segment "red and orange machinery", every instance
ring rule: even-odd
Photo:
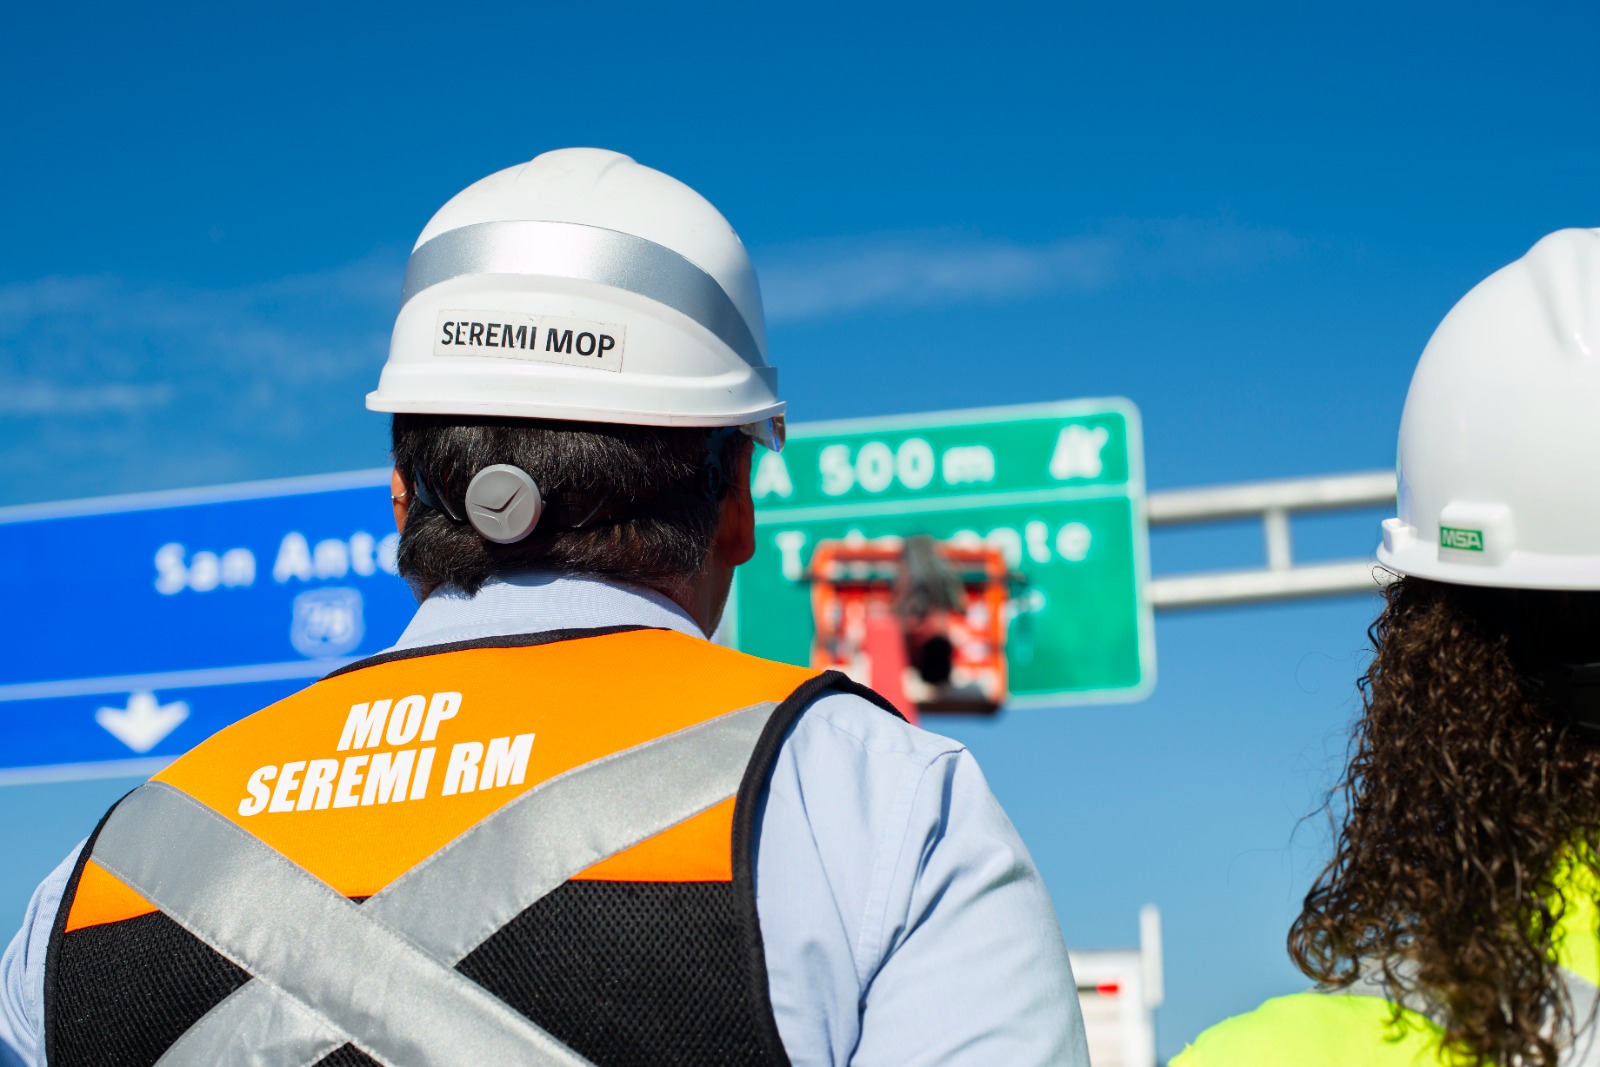
[[[951,711],[994,713],[1007,697],[1006,637],[1019,576],[1012,573],[1001,550],[988,544],[940,542],[926,536],[824,541],[816,547],[809,569],[815,630],[812,648],[812,666],[840,670],[884,695],[914,723],[922,712]]]

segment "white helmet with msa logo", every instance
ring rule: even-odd
[[[1398,517],[1385,520],[1378,561],[1397,573],[1461,584],[1530,589],[1600,590],[1600,230],[1567,229],[1543,238],[1527,254],[1474,287],[1447,315],[1430,340],[1415,371],[1405,405],[1398,447]]]
[[[481,179],[454,197],[427,224],[411,253],[387,364],[366,405],[375,411],[500,416],[659,426],[739,426],[770,447],[781,447],[784,405],[776,395],[776,371],[767,361],[764,322],[757,280],[745,249],[727,221],[703,197],[676,180],[616,152],[566,148]]]

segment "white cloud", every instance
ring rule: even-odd
[[[0,287],[0,465],[15,475],[0,495],[9,500],[93,494],[368,465],[382,461],[382,419],[361,412],[361,398],[377,378],[398,296],[403,259],[397,254],[370,258],[331,271],[233,287],[142,284],[106,276],[52,277]]]
[[[101,276],[44,278],[0,287],[0,467],[9,472],[0,503],[366,466],[384,460],[383,419],[361,412],[361,398],[378,378],[397,301],[404,254],[393,250],[334,270],[233,287],[156,285]],[[1030,244],[947,233],[890,235],[812,242],[757,253],[769,317],[776,323],[878,311],[897,312],[945,303],[1006,303],[1051,295],[1088,293],[1170,276],[1208,277],[1245,271],[1297,252],[1301,244],[1285,233],[1220,222],[1177,221],[1107,224],[1092,233]]]
[[[1051,293],[1084,293],[1115,284],[1168,275],[1194,276],[1235,272],[1297,252],[1301,243],[1283,231],[1192,220],[1108,224],[1097,233],[1032,244],[947,234],[879,235],[860,239],[801,243],[756,254],[768,318],[776,322],[818,318],[876,308],[905,309],[945,302],[1003,303]]]
[[[145,409],[162,406],[171,401],[175,392],[169,384],[113,384],[94,386],[74,386],[46,380],[11,379],[0,378],[0,415],[57,415]]]
[[[223,381],[242,378],[278,397],[281,387],[315,379],[343,376],[354,364],[366,371],[398,294],[399,272],[390,264],[367,260],[328,272],[230,288],[141,285],[110,277],[51,277],[0,288],[0,411],[16,414],[129,409],[167,404],[195,391],[210,392]]]

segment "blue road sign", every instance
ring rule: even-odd
[[[7,560],[12,594],[5,608],[4,654],[0,658],[0,784],[151,772],[221,728],[348,662],[391,646],[416,608],[409,589],[396,575],[387,470],[0,510],[0,559]]]

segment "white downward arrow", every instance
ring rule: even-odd
[[[186,702],[177,701],[161,705],[151,691],[131,692],[125,708],[100,707],[95,714],[96,722],[134,751],[140,753],[147,752],[168,735],[190,715]]]

